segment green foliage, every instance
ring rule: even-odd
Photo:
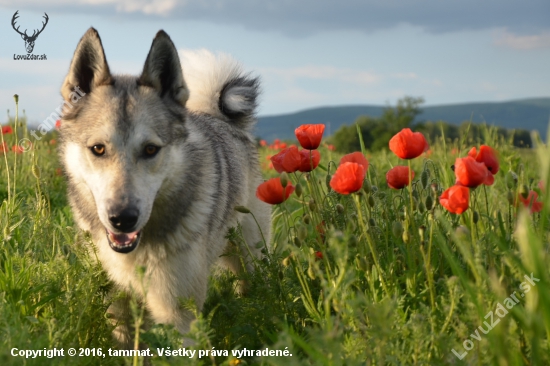
[[[450,142],[458,140],[462,137],[473,144],[477,144],[487,138],[483,135],[488,130],[485,124],[475,124],[465,121],[459,126],[449,124],[441,121],[437,122],[428,121],[419,123],[414,126],[414,130],[423,133],[429,140],[433,141],[443,136]],[[500,138],[504,140],[512,146],[524,148],[529,148],[533,146],[529,131],[520,129],[512,130],[494,126],[491,130]]]
[[[436,122],[428,121],[415,121],[416,117],[422,113],[420,106],[423,102],[422,98],[406,97],[398,101],[396,107],[387,107],[381,117],[359,116],[351,126],[341,126],[330,139],[339,151],[346,153],[360,150],[359,141],[355,125],[359,126],[362,136],[369,151],[377,151],[387,149],[389,140],[394,135],[402,129],[408,127],[423,133],[429,140],[434,141],[443,135],[450,142],[457,140],[460,136],[464,136],[467,140],[477,143],[485,138],[482,134],[486,129],[484,124],[475,124],[465,121],[459,126],[440,121]],[[499,127],[495,129],[497,135],[507,141],[510,145],[518,147],[532,147],[531,137],[528,131],[520,129],[512,130]]]
[[[389,141],[393,135],[402,129],[411,126],[417,115],[421,113],[420,105],[424,102],[422,98],[406,97],[398,101],[395,107],[387,107],[380,118],[376,118],[365,116],[358,117],[354,124],[350,126],[343,126],[336,131],[331,141],[339,151],[344,152],[360,151],[360,145],[355,125],[358,124],[366,147],[371,151],[377,151],[387,147]]]

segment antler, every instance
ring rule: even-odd
[[[13,29],[21,35],[23,36],[27,36],[28,37],[26,34],[26,30],[25,33],[21,33],[19,30],[19,25],[16,29],[15,27],[16,23],[16,19],[20,16],[18,16],[18,11],[16,11],[12,18],[12,25]]]
[[[42,17],[45,18],[45,22],[43,22],[43,26],[41,30],[37,32],[37,30],[34,31],[32,36],[28,38],[34,39],[43,31],[46,26],[48,22],[49,18],[47,14],[48,13],[43,13],[46,14]]]

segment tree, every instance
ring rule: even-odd
[[[359,116],[351,126],[342,126],[333,136],[332,141],[338,150],[344,152],[360,151],[360,144],[357,132],[356,124],[358,123],[366,148],[372,151],[380,150],[387,147],[391,137],[402,129],[407,127],[411,127],[417,115],[421,113],[420,105],[424,101],[422,97],[417,98],[407,96],[402,99],[400,99],[395,107],[389,107],[385,108],[381,116],[377,118],[368,116]]]

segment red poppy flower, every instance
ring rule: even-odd
[[[498,173],[499,169],[499,162],[498,157],[495,151],[490,147],[486,145],[481,145],[478,153],[476,147],[474,147],[468,152],[468,156],[474,158],[477,162],[481,162],[485,164],[488,170],[494,175]]]
[[[543,203],[538,201],[538,195],[535,191],[531,190],[527,198],[523,198],[522,194],[518,194],[518,199],[522,202],[525,207],[530,208],[530,212],[532,213],[541,211],[543,206]],[[520,203],[516,200],[516,206]]]
[[[316,259],[320,260],[323,259],[323,253],[320,251],[316,251],[315,254]]]
[[[325,127],[325,124],[305,124],[295,129],[295,134],[301,146],[305,149],[310,150],[314,150],[318,148],[320,144]]]
[[[331,151],[335,151],[335,146],[331,144],[328,144],[327,147],[327,149]]]
[[[13,145],[12,147],[12,151],[17,154],[21,154],[22,153],[26,151],[20,146],[18,145]]]
[[[409,175],[409,168],[406,166],[396,166],[388,171],[386,175],[386,180],[389,187],[395,189],[401,189],[405,187],[410,184]],[[411,180],[414,179],[414,171],[411,171]]]
[[[51,139],[49,143],[51,144],[49,145],[55,145],[56,144],[56,140],[55,139]]]
[[[13,133],[13,130],[11,126],[3,126],[1,129],[1,133],[4,134],[9,134]]]
[[[464,186],[456,185],[443,192],[439,199],[440,204],[450,212],[456,214],[461,214],[468,209],[469,205],[469,188]]]
[[[296,147],[290,147],[280,151],[279,153],[271,157],[271,160],[275,169],[279,173],[283,172],[291,173],[296,172],[301,166],[302,158],[300,153]]]
[[[430,148],[425,138],[422,133],[418,132],[413,133],[409,128],[405,128],[393,136],[389,142],[389,149],[402,159],[412,159],[417,157]]]
[[[269,204],[279,204],[285,201],[290,195],[294,191],[295,187],[289,182],[285,188],[283,189],[279,176],[275,178],[272,178],[265,182],[259,185],[256,192],[256,195],[260,200]]]
[[[318,165],[320,161],[320,155],[319,151],[315,150],[308,150],[304,149],[299,152],[301,157],[301,162],[300,166],[298,170],[301,172],[309,172],[315,169]]]
[[[57,120],[55,124],[55,128],[58,129],[61,127],[61,120]]]
[[[263,147],[267,146],[267,144],[266,140],[262,140],[264,139],[260,140],[259,144],[261,144],[259,145]]]
[[[495,182],[493,176],[484,163],[477,162],[473,157],[469,156],[464,158],[457,158],[454,165],[455,167],[456,184],[472,188],[474,188],[482,184],[491,185]]]
[[[9,152],[9,148],[6,142],[5,142],[1,145],[0,146],[0,153],[2,153]]]
[[[360,190],[363,184],[364,179],[366,171],[362,165],[352,162],[345,162],[338,167],[331,180],[330,185],[333,190],[341,194],[345,194],[346,195]]]
[[[369,164],[368,160],[367,160],[361,152],[354,152],[343,156],[340,161],[340,165],[346,162],[354,162],[359,164],[363,166],[366,172],[368,170]]]

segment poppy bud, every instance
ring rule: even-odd
[[[403,227],[401,223],[402,222],[396,221],[392,224],[392,234],[393,232],[394,236],[399,237],[403,235]]]
[[[235,211],[247,214],[251,212],[249,209],[243,206],[238,206],[234,207],[234,209]]]
[[[407,230],[403,232],[402,236],[403,242],[407,244],[410,240],[410,236],[408,231]]]
[[[303,222],[306,224],[310,224],[311,220],[309,215],[307,214],[306,213],[303,217]]]
[[[365,179],[363,182],[363,189],[367,194],[371,193],[372,189],[371,189],[372,187],[368,179]]]
[[[32,173],[35,177],[36,179],[40,179],[41,174],[40,169],[36,164],[33,164],[31,169]]]
[[[426,189],[428,185],[429,181],[429,171],[427,170],[423,170],[421,174],[420,180],[423,188]]]
[[[369,218],[368,223],[370,228],[371,227],[375,227],[376,225],[376,223],[374,219],[373,218]]]
[[[316,208],[315,200],[312,198],[311,198],[308,204],[309,208],[312,212],[315,212]]]
[[[333,309],[337,312],[341,312],[339,311],[341,310],[337,299],[333,298],[332,301],[332,305]]]
[[[425,202],[425,206],[427,210],[431,210],[433,207],[433,203],[434,203],[433,199],[431,195],[428,195],[426,198]]]
[[[421,225],[418,230],[421,242],[425,241],[424,240],[424,236],[426,229],[427,228],[423,225]]]
[[[298,237],[295,236],[293,239],[293,241],[296,246],[296,247],[300,248],[302,244]]]
[[[477,223],[479,220],[479,213],[476,211],[474,211],[473,214],[473,223],[476,224],[477,224]]]
[[[343,205],[339,203],[339,204],[336,205],[336,211],[341,214],[344,213],[345,210]]]
[[[428,220],[431,222],[433,222],[434,218],[433,212],[431,210],[428,214]]]
[[[522,197],[526,199],[529,195],[529,188],[524,184],[523,183],[520,189],[520,193]]]
[[[302,187],[300,183],[297,183],[295,187],[295,192],[298,198],[299,197],[301,196],[303,191],[302,192]]]
[[[375,205],[375,201],[372,195],[368,197],[368,200],[367,200],[370,207],[374,207]]]
[[[368,268],[368,264],[367,260],[363,257],[360,257],[357,262],[358,262],[358,266],[361,270],[366,271]]]
[[[371,188],[372,192],[375,193],[378,191],[378,187],[376,185],[372,185]]]
[[[518,177],[516,173],[512,171],[509,171],[506,175],[505,179],[507,187],[510,189],[512,189],[516,187],[518,182]]]
[[[19,98],[18,94],[14,94],[14,97],[13,95],[16,105],[18,103],[19,99]]]
[[[285,188],[287,185],[289,180],[288,180],[289,178],[287,173],[283,171],[280,176],[280,181],[283,188]]]
[[[297,237],[302,241],[306,239],[307,237],[308,232],[306,227],[303,225],[298,225],[297,228]]]
[[[290,264],[290,256],[288,256],[284,258],[282,262],[282,264],[285,268],[286,267]]]
[[[316,277],[313,270],[312,266],[310,265],[308,268],[307,273],[308,277],[312,280],[315,280]]]

